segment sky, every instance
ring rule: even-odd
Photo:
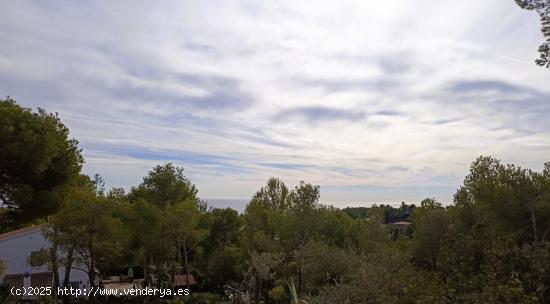
[[[291,187],[302,180],[321,185],[321,201],[341,205],[365,202],[417,202],[429,196],[449,204],[476,156],[487,155],[539,171],[550,158],[550,71],[533,64],[542,38],[537,13],[519,9],[513,0],[290,1],[0,1],[0,95],[13,97],[22,106],[57,112],[73,137],[79,140],[86,162],[82,170],[88,174],[101,173],[108,185],[128,188],[139,183],[153,165],[171,162],[185,168],[186,175],[197,185],[201,198],[248,198],[272,176],[280,177]]]

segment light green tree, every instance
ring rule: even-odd
[[[183,168],[169,164],[155,166],[144,178],[140,185],[132,188],[128,196],[129,200],[133,206],[132,217],[128,220],[128,224],[131,228],[134,242],[141,253],[141,257],[143,261],[146,285],[151,282],[151,269],[156,273],[156,286],[164,284],[173,285],[172,279],[176,268],[183,265],[188,276],[191,269],[188,261],[189,251],[194,249],[206,233],[199,228],[202,204],[197,195],[197,189],[183,173]]]
[[[117,204],[98,193],[91,182],[92,186],[75,188],[71,191],[70,199],[59,213],[52,217],[48,225],[49,229],[46,235],[52,243],[66,250],[74,250],[75,265],[84,265],[84,270],[88,275],[89,282],[93,286],[97,286],[102,272],[117,262],[122,251],[127,234],[125,227],[117,213]],[[90,296],[90,301],[95,300]]]
[[[177,257],[177,262],[185,267],[186,281],[187,285],[189,282],[189,274],[190,270],[189,263],[189,251],[196,247],[201,240],[205,237],[206,232],[199,227],[200,213],[196,203],[193,199],[185,201],[171,204],[165,207],[163,219],[167,222],[167,227],[169,228],[166,234],[166,238],[173,242],[176,249]]]

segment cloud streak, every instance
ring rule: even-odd
[[[279,176],[292,184],[304,179],[323,186],[323,201],[414,201],[430,195],[449,203],[470,162],[480,154],[491,155],[538,170],[550,154],[550,94],[548,73],[532,64],[533,52],[541,41],[537,16],[518,9],[513,1],[490,0],[486,1],[468,0],[442,4],[435,0],[385,2],[346,1],[330,3],[284,1],[264,2],[165,1],[161,3],[137,2],[49,2],[21,1],[0,3],[0,94],[13,96],[23,105],[57,111],[84,149],[86,173],[102,173],[110,186],[135,186],[154,164],[171,161],[183,167],[199,188],[201,197],[248,197],[271,176]]]

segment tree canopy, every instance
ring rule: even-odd
[[[56,114],[49,113],[39,108],[37,112],[19,106],[13,99],[8,98],[0,101],[0,115],[2,122],[0,126],[0,201],[8,210],[4,215],[5,227],[13,227],[20,223],[26,222],[49,215],[56,211],[63,199],[62,195],[64,187],[79,175],[83,159],[77,141],[69,138],[69,131]]]

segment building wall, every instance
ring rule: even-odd
[[[35,267],[27,266],[27,260],[32,251],[36,251],[49,246],[49,242],[43,237],[41,230],[37,228],[37,229],[26,233],[0,240],[0,259],[6,264],[6,274],[20,274],[28,271],[32,273],[49,271],[48,266],[46,265]],[[89,287],[88,280],[88,276],[84,271],[77,269],[71,269],[70,280],[72,282],[83,282],[80,286],[81,288],[85,288]],[[63,282],[64,278],[64,266],[59,267],[60,282]],[[61,256],[65,253],[59,253]]]
[[[23,273],[28,269],[33,271],[31,272],[38,272],[47,271],[47,266],[39,267],[34,267],[34,269],[29,269],[26,262],[28,255],[32,252],[48,245],[48,243],[42,235],[39,229],[36,230],[29,232],[23,235],[14,236],[4,240],[0,240],[0,259],[7,265],[6,274],[12,274]]]

